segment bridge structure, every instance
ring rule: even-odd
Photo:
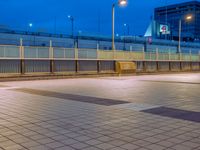
[[[107,50],[102,49],[80,48],[76,47],[72,48],[53,47],[51,40],[48,47],[42,46],[23,46],[23,42],[21,39],[20,45],[0,45],[0,76],[4,76],[8,74],[15,75],[35,74],[39,73],[50,74],[82,74],[121,73],[130,73],[160,72],[187,71],[200,71],[200,54],[188,53],[181,53],[161,52],[157,48],[153,52],[137,51]],[[121,68],[117,67],[121,65]]]

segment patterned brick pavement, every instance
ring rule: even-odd
[[[153,76],[149,75],[145,76],[121,77],[82,79],[72,79],[37,81],[5,82],[0,84],[0,150],[22,150],[26,149],[31,150],[124,150],[200,150],[200,123],[196,121],[168,115],[162,115],[161,112],[165,110],[165,114],[175,114],[179,112],[179,116],[186,113],[200,112],[200,99],[199,90],[200,74],[158,75]],[[20,89],[43,92],[43,94],[38,94],[35,92],[26,92]],[[105,106],[95,101],[104,101]],[[160,113],[153,113],[149,110],[160,111]],[[123,102],[113,105],[113,101]],[[48,91],[44,96],[45,91]],[[198,119],[199,116],[194,116]]]

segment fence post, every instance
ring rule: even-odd
[[[190,61],[192,61],[192,53],[190,49]]]
[[[145,60],[145,51],[144,46],[142,50],[143,52],[143,60]]]
[[[199,62],[200,60],[200,50],[199,52]]]
[[[133,49],[132,45],[130,45],[130,51],[134,50]]]
[[[170,62],[171,58],[171,53],[169,49],[168,53],[169,57],[168,56]]]
[[[158,48],[156,48],[156,59],[158,62],[159,57]]]
[[[23,40],[24,39],[20,38],[20,49],[19,47],[20,53],[20,72],[21,74],[25,74],[25,66],[24,53]]]
[[[99,57],[99,53],[98,55],[99,51],[99,43],[97,43],[97,45],[96,56],[97,60]]]
[[[78,48],[78,44],[79,43],[75,42],[75,50],[74,48],[75,54],[75,64],[76,68],[75,66],[76,72],[77,74],[79,70],[79,64],[78,57],[79,59],[78,53],[79,49]]]
[[[116,50],[112,50],[113,54],[113,60],[117,59],[116,58],[116,54],[115,56],[116,53]]]
[[[99,50],[99,43],[97,43],[97,50]]]
[[[199,67],[199,71],[200,69],[200,50],[198,54],[199,56],[198,61]]]
[[[49,47],[49,52],[50,66],[50,73],[54,73],[54,58],[53,60],[54,56],[54,53],[52,45],[52,40],[50,40]]]
[[[182,52],[180,52],[179,55],[179,59],[181,62],[182,58]]]
[[[75,50],[74,48],[75,52],[75,59],[78,60],[78,50],[79,52],[77,42],[75,42]]]
[[[149,55],[150,53],[150,60],[152,60],[152,52],[150,51]]]

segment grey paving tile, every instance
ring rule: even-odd
[[[172,147],[170,147],[176,150],[195,150],[192,148],[187,147],[184,145],[177,145]]]
[[[41,81],[19,82],[9,82],[4,84],[11,87],[18,87],[28,89],[36,89],[39,91],[52,91],[49,93],[62,93],[62,99],[59,95],[49,96],[40,94],[18,92],[7,89],[0,89],[0,149],[33,149],[37,150],[54,149],[66,149],[85,150],[106,149],[110,150],[125,149],[154,149],[158,149],[173,150],[178,149],[182,150],[186,149],[199,150],[200,136],[200,123],[183,119],[178,119],[171,117],[166,117],[149,113],[140,112],[138,108],[143,109],[150,108],[150,106],[162,106],[172,109],[179,110],[183,110],[187,112],[199,112],[200,108],[199,93],[199,84],[195,84],[173,83],[173,86],[164,82],[145,82],[140,80],[148,79],[158,81],[167,80],[171,81],[175,80],[193,82],[200,82],[199,74],[191,75],[167,75],[128,77],[121,77],[123,80],[117,78],[95,79],[78,79]],[[85,103],[75,100],[69,101],[67,97],[63,97],[63,93],[71,93],[76,99],[89,98],[89,99],[98,97],[98,100],[107,99],[133,102],[133,104],[123,104],[118,108],[113,105],[109,106],[102,101],[102,105],[83,101]],[[75,97],[78,95],[84,95],[81,97]],[[130,109],[124,108],[126,106],[132,108]],[[19,147],[23,145],[27,147]]]
[[[112,148],[116,147],[116,146],[106,143],[102,143],[98,145],[95,146],[103,150],[108,150]]]
[[[29,150],[54,150],[49,148],[49,147],[43,145],[39,145],[41,146],[31,147],[30,146]]]
[[[59,142],[51,142],[53,143],[49,143],[44,146],[46,146],[52,149],[58,148],[64,146],[64,144]]]
[[[84,144],[84,143],[79,142],[77,143],[76,143],[72,145],[69,145],[72,147],[76,149],[82,149],[90,146],[88,144]]]
[[[103,142],[95,139],[92,139],[84,142],[90,145],[93,145],[94,146],[99,144]]]
[[[75,150],[75,149],[69,146],[62,146],[64,147],[55,148],[55,150]]]
[[[166,147],[158,145],[159,144],[151,144],[153,145],[149,145],[145,148],[147,148],[151,150],[162,150],[166,149]]]
[[[126,149],[127,150],[135,150],[141,148],[139,146],[129,143],[126,144],[119,147]]]

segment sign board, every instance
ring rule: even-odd
[[[160,32],[163,34],[170,34],[169,28],[168,25],[162,25],[161,23],[160,28]]]

